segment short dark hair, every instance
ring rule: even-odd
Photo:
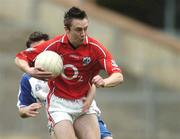
[[[74,7],[70,8],[66,13],[65,11],[64,18],[64,26],[68,28],[69,30],[71,26],[72,19],[81,19],[88,18],[86,12],[85,11],[80,9],[76,7]]]
[[[26,45],[28,49],[32,43],[37,42],[42,40],[46,40],[44,41],[49,40],[49,35],[41,32],[36,31],[38,32],[34,32],[30,34],[27,41],[26,40]]]

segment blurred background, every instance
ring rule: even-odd
[[[21,119],[18,115],[16,106],[19,83],[22,73],[14,64],[14,60],[16,53],[25,48],[25,42],[29,34],[34,31],[41,31],[47,33],[52,37],[56,35],[64,33],[63,22],[63,16],[65,11],[72,6],[77,6],[86,10],[89,17],[89,35],[96,38],[105,45],[114,56],[118,64],[122,68],[125,80],[124,83],[114,88],[102,89],[98,89],[96,100],[102,112],[102,117],[107,124],[109,130],[113,132],[114,139],[179,139],[180,135],[180,43],[179,39],[180,23],[180,1],[176,0],[90,0],[0,0],[0,69],[0,134],[0,139],[50,139],[46,125],[47,125],[46,116],[43,109],[37,118]]]

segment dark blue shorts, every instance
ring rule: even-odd
[[[106,125],[102,119],[98,116],[98,120],[100,129],[101,139],[103,139],[103,138],[108,136],[112,136],[112,133],[107,129]]]

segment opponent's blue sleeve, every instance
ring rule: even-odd
[[[32,92],[31,86],[29,80],[31,78],[28,74],[24,74],[21,79],[20,84],[19,90],[18,101],[17,106],[20,107],[27,106],[31,104],[36,102],[36,99],[32,96],[31,92]]]
[[[112,133],[107,129],[106,125],[102,119],[101,120],[100,116],[98,116],[98,121],[100,130],[101,138],[102,139],[105,137],[112,137]]]

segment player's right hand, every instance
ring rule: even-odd
[[[52,74],[51,72],[48,72],[39,67],[30,67],[27,71],[27,73],[31,75],[32,77],[42,80],[46,81],[54,76]]]

